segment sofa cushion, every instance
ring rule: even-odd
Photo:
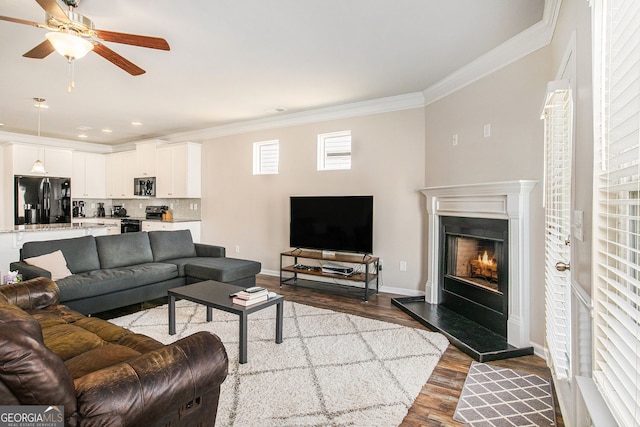
[[[78,355],[66,361],[65,364],[73,379],[76,379],[95,371],[112,366],[130,359],[141,354],[140,352],[124,346],[112,344],[107,345],[93,349]]]
[[[185,272],[187,276],[194,278],[205,280],[212,280],[229,283],[247,277],[254,276],[260,272],[261,266],[259,262],[247,260],[231,258],[204,258],[201,257],[190,260],[185,266]]]
[[[73,275],[58,281],[61,301],[68,301],[116,292],[125,289],[142,286],[167,280],[178,277],[177,265],[163,263],[145,263],[126,267],[103,269]],[[131,234],[147,234],[145,233],[127,233]]]
[[[73,274],[99,269],[100,267],[100,262],[96,248],[96,241],[94,235],[75,238],[44,241],[25,242],[21,252],[21,259],[30,258],[51,253],[57,250],[61,250],[67,263],[69,269]]]
[[[54,282],[72,274],[68,268],[66,260],[61,250],[58,250],[51,253],[29,258],[25,258],[24,262],[46,270],[51,273],[51,278]]]
[[[153,253],[154,262],[163,261],[178,258],[193,257],[197,256],[195,247],[190,230],[177,230],[173,231],[153,231],[147,232]]]
[[[153,256],[148,236],[148,233],[140,232],[136,233],[130,233],[100,236],[96,237],[96,242],[98,254],[100,262],[100,268],[105,269],[148,263],[153,261]]]

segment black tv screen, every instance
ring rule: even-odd
[[[290,247],[297,248],[351,252],[369,254],[373,252],[373,196],[291,196],[290,201]]]

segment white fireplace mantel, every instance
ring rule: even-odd
[[[426,301],[433,304],[438,304],[438,294],[439,268],[440,216],[450,216],[501,219],[508,220],[509,273],[508,280],[509,311],[507,325],[507,342],[516,347],[525,347],[530,345],[530,310],[529,306],[530,274],[530,221],[529,202],[530,194],[537,181],[527,180],[510,181],[426,188],[420,191],[426,196],[426,206],[428,214],[428,273],[425,294]]]

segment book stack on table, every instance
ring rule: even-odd
[[[269,294],[267,289],[260,287],[252,287],[245,290],[237,292],[233,298],[233,303],[244,306],[248,306],[265,301],[269,298]]]

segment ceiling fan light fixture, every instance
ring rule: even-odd
[[[93,43],[81,37],[68,32],[57,32],[50,32],[45,35],[47,39],[54,47],[57,52],[71,61],[72,60],[79,59],[83,57],[94,48]]]

